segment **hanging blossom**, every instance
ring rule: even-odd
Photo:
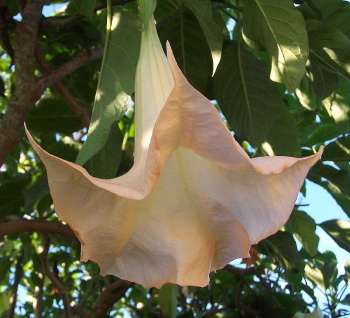
[[[93,260],[99,264],[102,275],[113,275],[151,287],[159,287],[166,283],[175,283],[181,285],[207,286],[209,279],[209,273],[221,268],[234,259],[249,256],[250,246],[273,234],[288,220],[300,188],[309,169],[320,157],[321,151],[312,156],[300,159],[287,157],[267,157],[250,159],[228,130],[214,106],[201,94],[190,85],[177,65],[169,44],[167,44],[167,59],[162,49],[153,20],[151,18],[142,35],[141,50],[136,75],[135,160],[132,169],[123,176],[109,180],[94,178],[82,167],[49,154],[37,145],[28,133],[29,140],[47,168],[49,184],[57,215],[72,228],[82,244],[81,261]]]

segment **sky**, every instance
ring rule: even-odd
[[[315,219],[316,223],[318,224],[331,219],[336,219],[349,220],[348,216],[344,212],[328,192],[320,186],[313,183],[314,182],[307,181],[306,184],[307,193],[305,198],[300,202],[303,204],[310,204],[307,206],[299,208],[306,212]],[[333,252],[337,257],[339,265],[344,266],[346,260],[350,259],[350,254],[343,249],[338,246],[328,235],[324,230],[319,227],[318,226],[316,232],[320,237],[319,251],[323,252],[329,250]]]

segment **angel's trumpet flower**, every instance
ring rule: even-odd
[[[307,158],[269,157],[250,159],[233,137],[213,105],[190,85],[178,67],[168,43],[168,60],[164,54],[152,19],[147,25],[142,36],[141,51],[136,73],[136,133],[135,162],[133,168],[123,176],[108,181],[91,177],[82,167],[49,154],[37,145],[29,134],[30,142],[46,166],[51,191],[57,215],[73,229],[82,244],[82,261],[93,260],[99,264],[103,275],[110,274],[151,287],[159,287],[166,283],[185,285],[206,286],[209,281],[209,273],[223,267],[234,258],[247,257],[250,246],[276,232],[287,220],[292,210],[299,190],[310,167],[319,159],[321,152]]]

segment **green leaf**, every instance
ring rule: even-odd
[[[310,256],[314,256],[318,250],[319,237],[315,234],[316,228],[316,224],[313,218],[309,216],[305,211],[294,210],[290,218],[286,224],[285,227],[287,231],[293,233],[302,244],[304,248]]]
[[[72,0],[72,3],[78,11],[84,15],[89,18],[93,18],[92,17],[94,13],[94,9],[96,2],[96,0]]]
[[[332,26],[337,28],[347,35],[349,38],[350,34],[350,26],[349,22],[350,10],[350,4],[348,1],[338,0],[313,0],[320,8],[323,17],[326,22]]]
[[[298,134],[297,125],[295,118],[289,110],[287,106],[282,102],[281,102],[279,107],[278,107],[270,114],[271,116],[270,120],[272,124],[270,129],[266,136],[266,140],[263,142],[262,147],[265,153],[266,153],[270,156],[290,156],[299,157],[301,154],[300,146],[300,142],[298,138]]]
[[[246,51],[241,48],[237,42],[233,42],[224,50],[222,58],[215,75],[213,79],[215,98],[232,129],[236,133],[239,138],[246,140],[254,147],[261,147],[264,143],[266,152],[277,154],[287,154],[298,155],[299,151],[299,145],[296,136],[296,125],[295,121],[291,116],[287,107],[282,101],[278,92],[276,84],[269,79],[268,71],[265,64]]]
[[[47,148],[48,152],[53,155],[59,157],[68,161],[73,162],[75,161],[80,150],[82,146],[82,144],[71,137],[69,136],[65,136],[58,141],[53,143],[48,147]]]
[[[272,67],[270,76],[272,80],[284,83],[290,92],[294,90],[298,85],[305,72],[305,67],[308,56],[308,43],[304,20],[302,15],[294,6],[292,0],[282,0],[278,1],[272,0],[249,0],[245,2],[243,16],[244,14],[244,23],[243,30],[246,41],[253,47],[259,50],[267,50],[272,61]]]
[[[345,137],[341,137],[330,143],[325,147],[324,152],[322,156],[322,160],[327,161],[350,161],[350,136],[343,136]]]
[[[350,25],[348,22],[350,14],[350,6],[349,2],[341,0],[310,0],[306,1],[309,6],[301,5],[300,9],[306,18],[311,19],[318,19],[326,22],[331,26],[339,29],[348,36],[350,36]],[[312,2],[312,5],[309,4]]]
[[[324,283],[323,275],[321,270],[318,268],[312,268],[308,263],[305,267],[305,275],[308,279],[312,281],[319,286],[324,290],[328,289],[327,288]]]
[[[220,61],[222,50],[222,44],[223,38],[222,33],[218,25],[214,22],[212,14],[212,5],[210,0],[184,0],[187,6],[191,9],[198,20],[201,26],[210,48],[211,53],[213,62],[213,71],[214,73]]]
[[[15,214],[19,214],[23,209],[24,203],[24,192],[26,188],[30,182],[29,176],[24,174],[18,173],[16,177],[5,182],[3,181],[1,182],[0,195],[1,200],[0,201],[0,217],[3,217],[7,215]]]
[[[159,291],[159,304],[162,311],[167,317],[171,318],[175,318],[177,313],[177,298],[179,291],[179,286],[174,284],[165,284]]]
[[[7,253],[10,252],[13,248],[13,247],[10,243],[9,245],[9,240],[4,240],[2,247],[4,249],[2,252],[2,257],[0,260],[0,282],[3,283],[3,281],[8,279],[8,278],[11,273],[9,270],[10,268],[13,264],[13,260],[8,257],[10,253]],[[0,309],[0,313],[1,315],[1,311]],[[6,250],[9,252],[4,251]]]
[[[28,214],[32,213],[35,208],[36,210],[36,205],[40,199],[44,197],[49,191],[47,176],[45,172],[42,174],[36,175],[30,187],[24,191],[24,200],[25,198],[24,207],[24,212]]]
[[[157,2],[157,5],[155,10],[154,15],[156,21],[161,21],[168,18],[176,12],[181,8],[183,8],[183,3],[179,1],[179,2],[171,0],[163,0]]]
[[[116,121],[112,126],[108,139],[104,147],[102,148],[92,157],[83,165],[89,173],[93,176],[99,178],[106,179],[110,179],[115,177],[120,163],[121,157],[121,148],[123,140],[123,135],[118,126]]]
[[[54,95],[43,95],[29,114],[26,120],[27,127],[30,131],[43,133],[47,134],[50,133],[54,133],[71,134],[76,131],[83,128],[83,124],[74,111],[63,101],[58,96]]]
[[[350,132],[350,107],[349,103],[350,97],[350,82],[344,78],[340,76],[338,86],[335,92],[321,102],[328,114],[337,125],[341,132],[346,133]]]
[[[283,277],[288,283],[292,285],[294,291],[298,292],[303,291],[308,295],[316,302],[316,298],[314,294],[313,290],[310,286],[305,283],[304,276],[303,274],[296,272],[285,272],[284,274],[283,272]]]
[[[4,97],[6,95],[4,95],[6,90],[5,85],[5,83],[2,77],[0,75],[0,96]]]
[[[309,110],[316,110],[319,102],[315,93],[312,84],[311,86],[311,81],[305,76],[304,76],[301,81],[299,85],[300,86],[296,88],[295,93],[299,101],[302,106]]]
[[[299,272],[303,272],[303,265],[302,260],[295,241],[292,234],[287,232],[278,231],[277,233],[265,239],[258,244],[258,251],[266,255],[270,256],[277,265],[282,267],[287,270],[298,270]]]
[[[329,70],[338,74],[341,74],[350,80],[350,41],[344,33],[337,29],[316,20],[306,20],[306,26],[309,38],[310,57],[316,60]]]
[[[305,276],[312,281],[318,285],[324,290],[328,289],[328,288],[332,282],[337,276],[338,271],[337,270],[337,260],[335,254],[329,251],[323,253],[319,253],[313,258],[312,262],[309,262],[305,267]]]
[[[322,124],[309,132],[307,137],[303,142],[304,145],[311,146],[325,143],[325,142],[335,138],[340,134],[339,130],[336,125],[328,123],[324,124]],[[323,155],[322,158],[323,160]]]
[[[337,169],[332,166],[324,164],[318,163],[311,169],[311,175],[317,175],[324,178],[328,180],[339,188],[342,192],[348,196],[350,196],[350,172],[347,171],[342,169]]]
[[[202,30],[194,15],[188,10],[181,10],[180,14],[173,17],[169,22],[167,28],[161,29],[159,35],[161,41],[164,45],[166,41],[169,41],[178,64],[187,79],[191,84],[193,86],[202,93],[205,94],[208,88],[208,83],[212,73],[212,61],[209,48]]]
[[[307,71],[306,75],[310,80],[315,93],[319,100],[322,100],[327,97],[335,91],[338,85],[338,75],[324,68],[323,65],[316,60],[311,56],[307,65]]]
[[[322,223],[318,225],[340,246],[340,247],[344,249],[348,252],[350,252],[350,222],[345,220],[333,219],[335,220],[330,220]]]
[[[0,300],[0,314],[3,313],[4,313],[8,310],[9,310],[11,303],[12,294],[13,294],[11,290],[9,289],[8,289],[4,291],[1,291]]]
[[[5,1],[7,6],[8,6],[9,10],[13,16],[17,15],[18,14],[20,10],[19,11],[19,6],[17,2],[15,1],[7,0]]]
[[[299,8],[300,11],[304,13],[305,16],[309,16],[311,13],[311,16],[316,17],[317,17],[321,20],[323,20],[322,12],[320,10],[315,4],[315,1],[313,0],[303,0],[305,1],[300,1],[305,3],[305,5],[302,4]],[[322,1],[324,0],[320,0]]]
[[[82,165],[103,148],[107,141],[111,130],[112,125],[122,117],[128,106],[130,96],[134,90],[135,75],[140,46],[140,22],[136,15],[126,12],[121,11],[114,14],[111,26],[110,35],[106,40],[105,53],[101,69],[100,78],[96,94],[94,107],[91,122],[88,133],[88,137],[79,154],[76,163]]]

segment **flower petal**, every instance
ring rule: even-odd
[[[293,208],[297,194],[309,169],[320,157],[322,150],[310,157],[300,159],[284,157],[260,158],[251,160],[235,140],[222,121],[219,114],[212,104],[189,84],[179,69],[168,44],[168,57],[174,83],[170,80],[168,71],[159,77],[168,81],[164,92],[174,86],[163,108],[158,108],[166,94],[162,96],[153,109],[151,103],[142,104],[144,99],[155,100],[146,89],[142,92],[138,111],[145,113],[147,109],[159,115],[157,120],[150,118],[150,125],[145,114],[138,118],[141,128],[135,163],[131,171],[121,177],[110,180],[103,180],[92,177],[81,167],[51,155],[39,147],[28,133],[29,140],[47,168],[50,187],[57,215],[72,227],[82,243],[82,261],[93,260],[99,263],[103,275],[110,274],[149,286],[159,287],[166,283],[203,286],[209,283],[209,272],[221,268],[233,259],[247,256],[251,245],[276,232],[287,220]],[[151,52],[147,59],[155,58],[157,68],[165,63]],[[154,90],[157,80],[160,86],[163,82],[155,78],[148,87]],[[152,66],[142,73],[152,72]],[[152,133],[147,137],[149,128]]]

